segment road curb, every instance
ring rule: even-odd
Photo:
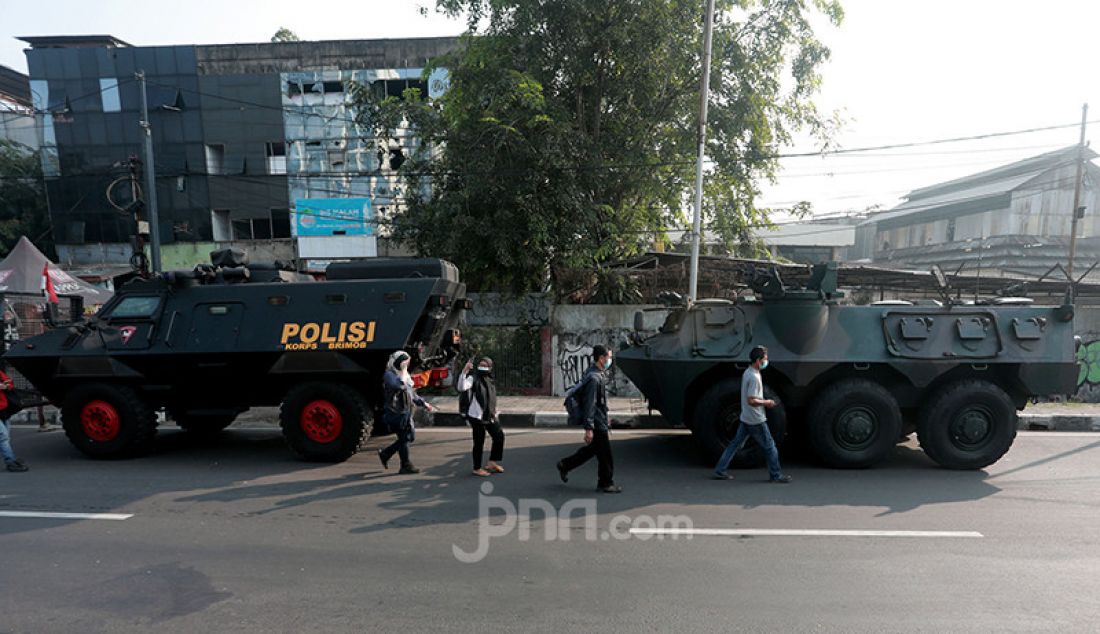
[[[1018,423],[1018,430],[1045,431],[1064,431],[1071,432],[1094,431],[1100,432],[1100,417],[1059,415],[1057,416],[1020,416]]]

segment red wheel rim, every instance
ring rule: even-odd
[[[319,443],[328,443],[337,439],[341,433],[343,424],[341,412],[334,404],[326,400],[315,400],[306,405],[301,411],[300,422],[302,429],[309,440]]]
[[[96,400],[88,403],[82,408],[80,418],[81,424],[86,435],[92,440],[99,442],[109,442],[117,437],[121,428],[121,422],[117,410],[112,404],[102,400]]]

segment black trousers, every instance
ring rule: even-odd
[[[413,434],[411,423],[411,412],[404,415],[386,413],[384,416],[384,420],[396,436],[395,441],[381,452],[383,457],[387,462],[396,452],[400,458],[401,466],[407,466],[411,464],[408,445],[412,442]]]
[[[472,456],[475,470],[482,467],[483,454],[485,438],[487,431],[492,440],[490,454],[490,461],[497,462],[502,461],[505,438],[504,433],[499,423],[495,421],[483,421],[467,418],[472,430],[473,446]]]
[[[601,488],[613,485],[613,459],[608,431],[594,430],[592,442],[583,446],[570,456],[561,461],[566,471],[571,471],[589,461],[592,457],[596,457],[598,464],[598,481],[597,486]]]

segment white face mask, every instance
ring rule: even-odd
[[[491,368],[482,366],[480,366],[476,369],[481,373],[487,373],[491,372]]]
[[[760,368],[762,370],[768,367],[768,360],[765,360],[761,363]]]

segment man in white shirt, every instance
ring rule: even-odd
[[[780,466],[777,449],[766,422],[765,408],[773,408],[776,404],[774,400],[764,398],[761,371],[768,366],[768,350],[763,346],[756,346],[750,352],[750,367],[743,372],[740,395],[741,403],[740,424],[734,437],[726,448],[715,468],[714,478],[724,480],[734,479],[726,471],[733,457],[741,448],[748,438],[752,437],[765,453],[771,483],[791,483],[791,476],[783,474]]]

